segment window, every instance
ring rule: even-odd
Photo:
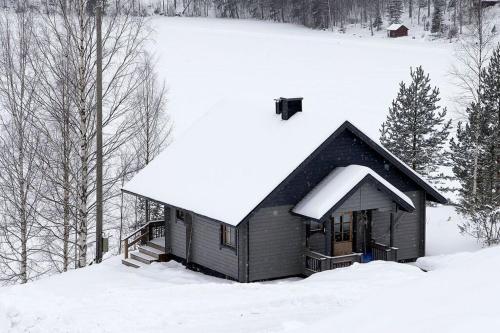
[[[351,241],[352,212],[339,215],[335,215],[333,218],[334,222],[333,225],[334,233],[334,237],[336,242]]]
[[[309,222],[310,224],[309,230],[310,234],[321,233],[325,234],[325,227],[323,223],[316,221],[312,220]]]
[[[228,247],[236,249],[236,229],[233,227],[226,225],[223,224],[221,227],[221,244]]]
[[[176,210],[176,219],[181,221],[185,221],[185,212],[181,210],[177,209]]]

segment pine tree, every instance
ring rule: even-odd
[[[432,18],[431,28],[431,32],[434,33],[439,33],[443,32],[443,5],[444,7],[442,0],[435,0],[434,3],[434,10]]]
[[[403,4],[402,0],[390,0],[387,7],[388,14],[387,12],[388,19],[390,24],[399,23],[401,23],[401,18],[403,11]]]
[[[447,140],[451,126],[451,120],[446,120],[446,108],[441,109],[437,104],[440,100],[438,87],[431,88],[429,75],[425,74],[421,66],[414,70],[410,70],[412,81],[408,87],[404,82],[400,82],[400,89],[396,99],[392,103],[387,120],[382,124],[380,142],[389,150],[416,171],[432,179],[439,167],[446,163],[447,155],[444,150],[444,145]]]

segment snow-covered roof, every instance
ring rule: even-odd
[[[403,24],[392,24],[386,29],[390,31],[395,31],[404,26]]]
[[[327,110],[310,108],[304,103],[304,112],[297,113],[291,119],[284,121],[274,111],[274,103],[270,101],[235,101],[222,102],[216,105],[197,121],[149,164],[135,175],[124,187],[124,191],[164,203],[224,222],[231,225],[237,225],[334,132],[346,122],[337,113]],[[434,189],[404,164],[397,166],[434,194]],[[382,153],[389,155],[380,145],[373,143]]]
[[[398,201],[412,210],[416,209],[415,208],[411,199],[370,168],[358,165],[350,165],[346,167],[339,167],[335,169],[326,177],[294,207],[292,211],[297,214],[320,220],[330,209],[343,202],[347,197],[350,191],[367,178],[371,176],[377,183],[394,196],[399,199]]]

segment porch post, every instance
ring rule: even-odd
[[[332,256],[333,256],[332,239],[332,224],[330,219],[326,219],[328,220],[324,221],[326,229],[325,246],[325,254]]]
[[[169,234],[170,236],[170,222],[171,216],[170,212],[171,208],[169,206],[165,205],[164,206],[164,227],[165,249],[165,253],[170,253],[169,249],[170,245],[169,243],[170,239]]]
[[[307,220],[305,224],[306,231],[305,244],[306,249],[310,249],[309,243],[310,231],[311,227],[310,224],[310,220]]]
[[[392,211],[391,210],[390,217],[390,247],[393,247],[394,245],[394,214],[396,214]],[[397,212],[397,207],[396,210]]]

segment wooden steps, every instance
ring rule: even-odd
[[[134,259],[128,258],[126,259],[122,259],[122,264],[126,265],[127,266],[135,268],[139,268],[145,265],[141,262]]]
[[[143,245],[138,246],[138,251],[130,252],[130,258],[122,259],[122,264],[131,267],[135,268],[139,268],[152,263],[152,262],[165,261],[167,260],[167,256],[165,252],[164,242],[164,238],[156,238]]]

